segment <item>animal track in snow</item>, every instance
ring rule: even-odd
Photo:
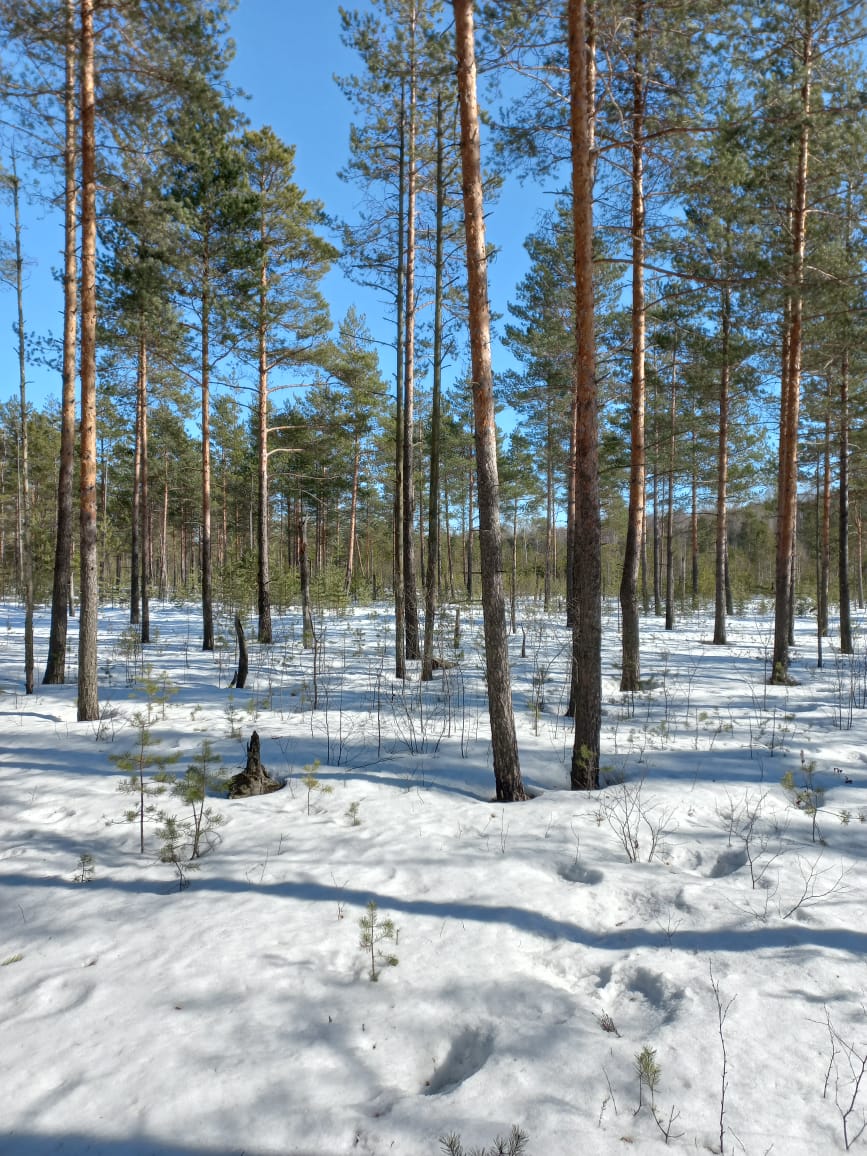
[[[747,861],[747,853],[742,849],[733,848],[723,852],[719,855],[708,873],[709,878],[719,878],[733,874],[745,865]]]
[[[627,1018],[637,1021],[636,1025],[644,1032],[655,1030],[674,1021],[678,1016],[685,993],[683,989],[665,976],[641,965],[632,965],[628,963],[614,966],[609,983],[600,986],[606,988],[604,1006],[617,1009],[614,1015],[619,1027]]]
[[[586,867],[579,862],[572,862],[560,868],[558,872],[561,878],[570,882],[594,885],[601,883],[605,877],[599,869]]]
[[[424,1095],[436,1095],[452,1091],[482,1068],[493,1053],[494,1036],[492,1031],[466,1028],[454,1039],[444,1060],[436,1069],[430,1080],[422,1090]]]

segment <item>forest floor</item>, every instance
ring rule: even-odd
[[[825,639],[825,667],[817,670],[815,619],[798,619],[791,687],[767,686],[773,620],[759,606],[730,621],[730,644],[714,648],[705,615],[686,616],[668,634],[656,619],[642,620],[643,692],[621,695],[616,609],[605,608],[603,789],[589,795],[568,791],[571,728],[564,716],[569,640],[562,618],[525,605],[511,652],[521,765],[531,802],[495,804],[478,615],[462,607],[462,639],[453,648],[453,610],[444,619],[441,653],[452,664],[427,685],[393,679],[393,617],[385,606],[320,615],[318,655],[302,651],[298,614],[275,616],[275,645],[252,645],[248,687],[227,690],[234,667],[231,619],[220,620],[217,652],[202,653],[196,607],[152,605],[155,640],[142,654],[122,608],[100,615],[100,722],[77,723],[74,684],[23,695],[23,613],[0,606],[0,1149],[3,1156],[351,1156],[437,1156],[449,1134],[485,1151],[516,1124],[527,1134],[527,1156],[590,1156],[687,1151],[808,1156],[867,1148],[867,640],[862,612],[851,659]],[[166,821],[149,812],[141,854],[136,795],[119,791],[141,757],[148,791],[161,757],[175,776],[202,765],[235,774],[255,728],[266,767],[286,788],[262,797],[232,801],[211,790],[201,822],[202,858],[186,865],[193,808],[169,790],[144,802],[180,823],[166,851]],[[38,613],[37,640],[47,639],[47,615]]]

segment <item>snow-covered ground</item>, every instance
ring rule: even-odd
[[[731,621],[728,647],[712,647],[707,618],[686,618],[669,634],[654,620],[643,621],[642,660],[647,689],[631,699],[618,691],[619,640],[613,607],[606,621],[603,740],[605,788],[590,796],[567,790],[571,736],[564,707],[568,636],[562,621],[525,607],[526,658],[520,633],[512,641],[514,695],[524,778],[535,797],[525,804],[495,804],[477,619],[463,608],[460,651],[453,650],[453,619],[444,615],[441,653],[457,661],[426,687],[393,680],[393,622],[386,606],[321,618],[319,662],[301,649],[299,616],[277,617],[273,647],[252,646],[248,688],[227,690],[235,666],[228,618],[216,654],[201,653],[197,608],[159,604],[151,609],[158,640],[141,657],[120,608],[101,615],[100,723],[77,724],[74,685],[22,693],[22,613],[0,606],[0,1142],[2,1155],[191,1156],[436,1156],[445,1135],[458,1133],[465,1148],[486,1147],[519,1124],[531,1156],[587,1156],[671,1150],[802,1156],[867,1149],[867,1011],[867,663],[862,621],[852,661],[825,640],[825,669],[816,669],[815,620],[799,620],[791,688],[766,686],[772,619],[758,610]],[[286,789],[251,800],[208,799],[222,825],[205,834],[209,849],[180,891],[177,867],[161,860],[157,821],[147,823],[142,855],[137,824],[124,818],[137,799],[118,790],[148,711],[153,719],[147,757],[180,756],[170,770],[181,775],[209,741],[225,772],[238,771],[252,729],[261,735],[263,761]],[[377,983],[360,940],[371,900],[383,938]],[[183,820],[187,805],[167,793],[151,803]],[[39,614],[36,637],[44,646],[48,621]]]

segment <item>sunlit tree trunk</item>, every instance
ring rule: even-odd
[[[140,481],[141,490],[140,513],[140,546],[141,554],[140,577],[141,614],[140,636],[142,644],[150,644],[149,586],[151,575],[151,536],[149,510],[149,475],[148,428],[148,354],[146,342],[142,337],[140,351],[141,374],[140,379],[141,444]]]
[[[438,588],[440,515],[441,388],[443,353],[443,303],[445,172],[444,155],[445,151],[442,98],[439,93],[437,98],[436,209],[433,374],[430,427],[430,465],[428,511],[428,540],[427,569],[425,581],[425,612],[421,678],[425,682],[433,677],[433,647]]]
[[[300,581],[300,588],[302,607],[302,645],[304,649],[312,649],[314,645],[314,632],[310,593],[310,572],[308,552],[307,525],[307,516],[302,514],[299,518],[297,524],[298,540],[298,554]]]
[[[526,798],[521,775],[512,702],[502,570],[502,557],[495,415],[491,354],[485,233],[472,0],[453,0],[461,134],[461,157],[467,265],[472,384],[477,472],[483,615],[487,685],[496,796],[499,801],[514,801]]]
[[[139,625],[141,620],[140,607],[140,586],[141,568],[140,545],[141,519],[141,465],[142,443],[142,360],[143,338],[140,337],[136,378],[136,406],[135,411],[130,533],[130,613],[129,620],[132,625]]]
[[[715,564],[715,608],[713,644],[723,645],[727,642],[726,599],[728,447],[729,394],[730,386],[730,364],[731,304],[729,288],[722,290],[721,358],[722,362],[720,377],[717,473]]]
[[[421,658],[414,536],[414,405],[416,305],[415,299],[417,169],[416,155],[417,85],[415,38],[417,19],[416,4],[411,3],[409,17],[410,43],[406,175],[407,209],[406,218],[405,291],[405,350],[403,428],[403,506],[402,510],[403,562],[406,657],[413,660]]]
[[[643,70],[643,45],[645,0],[636,0],[634,9],[635,41],[634,56],[631,161],[632,304],[632,360],[631,369],[629,501],[624,563],[620,592],[622,623],[622,650],[621,691],[636,692],[640,687],[640,649],[638,587],[642,529],[644,521],[646,460],[645,439],[645,414],[646,394],[645,371],[646,315],[644,276],[645,244],[644,147],[644,127],[646,92]]]
[[[203,630],[202,651],[214,651],[214,640],[212,580],[212,541],[211,537],[212,509],[212,481],[210,439],[210,324],[211,298],[209,253],[206,245],[203,257],[201,336],[201,490],[201,530],[200,557]]]
[[[23,297],[23,264],[20,211],[20,184],[17,174],[17,162],[13,151],[11,181],[14,215],[15,257],[15,284],[17,304],[17,346],[19,369],[19,476],[20,498],[19,510],[20,520],[19,547],[23,598],[25,610],[25,694],[32,694],[34,689],[34,638],[33,629],[34,595],[31,497],[29,459],[26,366],[27,360]]]
[[[258,642],[266,644],[272,643],[270,579],[269,490],[268,461],[268,380],[267,341],[267,306],[268,276],[266,254],[266,227],[263,213],[260,224],[260,236],[263,258],[259,273],[259,306],[257,326],[258,363],[257,404],[257,520],[256,524],[257,558]]]
[[[673,631],[675,622],[674,607],[673,537],[674,531],[674,493],[676,454],[676,418],[678,355],[677,333],[675,330],[675,340],[672,358],[669,418],[669,452],[667,486],[666,535],[665,620],[665,630]]]
[[[68,618],[71,602],[75,420],[75,392],[77,317],[77,254],[76,221],[77,212],[76,145],[76,75],[75,0],[66,0],[65,86],[64,91],[65,125],[64,160],[64,231],[62,380],[60,454],[57,495],[57,515],[50,632],[46,668],[43,680],[44,684],[62,684],[65,678]]]
[[[598,466],[597,391],[595,353],[592,246],[593,221],[592,202],[593,162],[592,152],[593,94],[588,83],[588,64],[593,54],[587,42],[586,0],[569,0],[568,19],[575,287],[576,371],[573,403],[575,438],[575,542],[573,580],[574,601],[572,695],[574,714],[574,737],[570,778],[572,789],[595,789],[598,785],[601,715],[601,535]]]
[[[405,314],[404,285],[405,281],[404,228],[406,169],[406,126],[405,93],[402,88],[399,120],[397,255],[396,304],[396,389],[395,422],[395,467],[393,521],[393,578],[395,609],[395,677],[406,678],[406,620],[404,554],[404,457],[403,440],[405,432],[403,411],[404,401],[404,350]]]
[[[93,0],[81,0],[80,114],[81,128],[81,330],[80,372],[81,394],[80,470],[80,610],[77,712],[78,721],[94,721],[99,717],[97,644],[98,637],[97,464],[96,411],[96,332],[97,310],[96,283],[96,174]]]
[[[838,515],[839,533],[838,554],[840,618],[840,647],[842,653],[851,654],[853,649],[851,618],[851,601],[849,581],[849,556],[848,543],[849,521],[849,480],[848,468],[849,446],[849,349],[844,349],[841,360],[840,383],[839,485],[839,504]]]
[[[779,481],[775,581],[775,626],[771,678],[773,683],[785,683],[788,679],[791,629],[794,605],[794,552],[797,516],[798,461],[798,430],[801,372],[804,267],[807,212],[807,188],[813,45],[808,2],[802,54],[803,79],[801,90],[801,121],[791,217],[791,265],[787,296],[781,379],[781,412],[779,446]]]

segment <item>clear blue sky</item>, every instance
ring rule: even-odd
[[[241,105],[254,127],[269,124],[288,143],[296,145],[297,180],[309,195],[322,201],[328,213],[351,220],[358,191],[339,180],[336,173],[346,161],[351,109],[333,81],[333,75],[357,72],[358,60],[341,42],[338,4],[327,0],[241,0],[231,22],[236,51],[229,78],[250,96]],[[24,249],[28,265],[25,293],[25,328],[42,336],[61,333],[61,291],[51,272],[61,264],[62,224],[59,216],[34,199],[23,202]],[[534,228],[543,197],[536,190],[507,185],[499,201],[489,209],[488,238],[502,250],[492,268],[491,299],[494,310],[503,313],[526,264],[522,240]],[[346,279],[337,268],[327,278],[324,288],[336,323],[352,303],[366,315],[370,330],[382,342],[394,338],[386,304]],[[18,383],[14,333],[15,301],[12,291],[0,287],[0,401],[17,395]],[[32,364],[28,370],[30,400],[40,407],[48,395],[59,396],[59,378],[51,371]],[[0,232],[6,240],[12,237],[12,206],[0,206]],[[381,356],[383,373],[390,382],[393,372],[393,355],[383,348]],[[496,369],[512,361],[495,348]],[[360,0],[353,7],[368,6]]]

